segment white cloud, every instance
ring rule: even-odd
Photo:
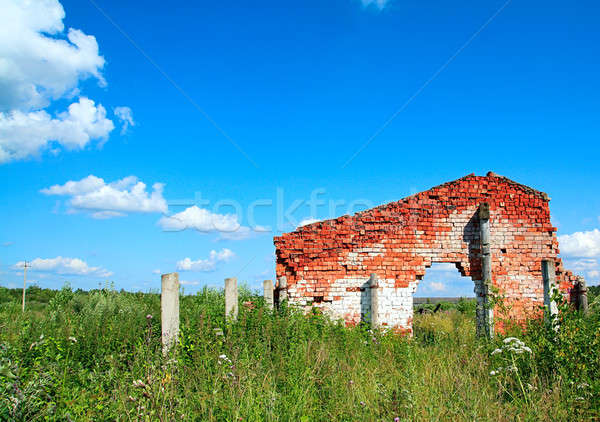
[[[47,259],[37,258],[27,263],[31,265],[30,270],[37,271],[50,272],[65,275],[82,275],[102,277],[110,277],[113,273],[100,267],[91,267],[84,261],[78,258],[59,257]],[[15,270],[23,268],[24,262],[22,261],[14,265]]]
[[[113,122],[106,117],[106,111],[103,106],[83,96],[71,103],[67,110],[52,115],[44,109],[60,98],[70,100],[80,96],[79,85],[82,80],[95,77],[101,87],[107,85],[101,72],[106,60],[100,55],[98,44],[94,36],[88,35],[77,29],[69,28],[66,32],[63,22],[65,11],[58,0],[0,0],[0,95],[0,164],[38,156],[45,151],[57,154],[61,147],[67,150],[80,150],[94,140],[105,140],[114,127]]]
[[[233,214],[222,214],[214,213],[209,210],[195,206],[191,206],[183,211],[170,216],[163,217],[158,221],[158,225],[165,231],[181,231],[191,229],[204,233],[220,232],[219,239],[236,240],[240,240],[249,238],[256,234],[269,231],[266,227],[258,226],[252,228],[240,225],[237,215]]]
[[[600,275],[600,271],[596,270],[591,270],[593,271],[588,271],[588,276],[594,278],[598,278]]]
[[[180,283],[180,285],[186,285],[195,286],[201,284],[197,281],[191,281],[181,280]]]
[[[598,263],[596,259],[580,259],[573,261],[569,259],[566,263],[569,270],[578,271],[587,271],[595,269],[598,267]]]
[[[179,213],[159,219],[159,225],[166,231],[180,231],[188,229],[194,229],[201,232],[211,232],[218,231],[233,232],[241,227],[235,214],[217,214],[210,211],[196,206],[192,206]]]
[[[122,135],[126,133],[130,127],[135,127],[135,121],[133,120],[133,116],[131,108],[124,106],[116,107],[115,106],[114,113],[122,124],[121,131]]]
[[[380,10],[383,9],[390,0],[361,0],[364,7],[368,7],[368,6],[372,5],[380,9]]]
[[[581,232],[576,232],[572,234],[558,236],[560,250],[563,255],[567,256],[587,258],[600,257],[600,230],[595,229],[591,231]]]
[[[209,272],[215,270],[219,262],[224,262],[228,261],[236,255],[230,250],[225,248],[220,251],[211,250],[209,258],[205,259],[192,260],[187,257],[177,262],[177,269],[181,271],[196,271]]]
[[[126,213],[135,212],[144,213],[167,212],[167,203],[163,196],[163,184],[155,183],[151,192],[146,190],[146,185],[134,176],[129,176],[108,184],[104,180],[93,175],[90,175],[78,181],[69,181],[62,185],[55,185],[41,190],[42,194],[70,196],[69,204],[72,210],[83,210],[91,212],[92,218],[109,218],[126,215]]]
[[[431,282],[429,285],[429,286],[431,290],[436,292],[445,291],[446,289],[446,287],[444,283],[440,282]]]
[[[160,275],[161,274],[161,270],[160,269],[156,269],[151,272],[156,275]]]
[[[1,246],[8,247],[13,245],[13,242],[5,242],[1,244],[3,245]]]
[[[102,105],[95,105],[94,101],[82,96],[78,101],[68,106],[68,111],[60,113],[54,118],[44,110],[28,112],[13,110],[7,113],[0,112],[0,164],[12,161],[38,156],[42,151],[50,149],[54,153],[60,152],[58,148],[51,149],[57,144],[68,150],[81,150],[94,139],[101,139],[105,140],[114,127],[113,122],[106,118],[106,111]]]
[[[319,220],[312,217],[307,217],[300,221],[300,222],[298,225],[298,227],[303,227],[303,226],[318,222]]]

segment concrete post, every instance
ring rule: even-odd
[[[226,318],[230,318],[236,321],[238,314],[238,297],[237,278],[225,278],[225,312]]]
[[[272,280],[264,280],[263,283],[263,293],[265,302],[268,309],[273,309],[274,305],[274,288]]]
[[[544,304],[546,311],[546,317],[554,315],[558,314],[558,310],[556,302],[552,300],[552,298],[556,289],[556,269],[554,260],[542,260],[542,275],[543,279],[544,299]]]
[[[492,260],[490,248],[490,212],[488,203],[482,203],[479,208],[480,239],[481,249],[481,264],[482,278],[477,297],[477,335],[492,338],[494,334],[493,308],[490,302],[489,297],[492,285]]]
[[[584,278],[578,275],[576,284],[577,294],[577,309],[585,314],[588,310],[588,306],[587,289],[586,282]]]
[[[162,349],[164,356],[168,353],[171,347],[177,342],[179,333],[179,284],[178,273],[170,273],[161,276],[161,329]]]
[[[369,278],[370,300],[370,318],[371,328],[375,329],[379,327],[379,309],[378,280],[376,274],[372,273]]]
[[[279,294],[279,302],[278,304],[280,305],[285,301],[288,299],[287,286],[287,280],[286,276],[282,276],[279,280],[279,290],[278,288]]]

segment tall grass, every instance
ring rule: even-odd
[[[545,369],[537,366],[538,356],[547,365],[567,365],[554,359],[545,341],[556,336],[540,325],[518,335],[533,348],[532,355],[519,356],[518,370],[526,390],[516,389],[513,373],[495,377],[489,373],[501,364],[500,355],[490,353],[503,342],[483,342],[475,339],[474,317],[469,307],[415,317],[415,337],[409,338],[381,332],[372,332],[366,327],[346,328],[316,313],[305,315],[288,308],[273,312],[263,306],[262,299],[243,289],[240,302],[253,301],[249,306],[242,305],[237,323],[227,323],[224,318],[223,293],[205,288],[196,295],[181,297],[181,335],[179,344],[169,357],[162,358],[160,343],[160,297],[156,294],[121,293],[108,289],[91,292],[74,292],[68,288],[48,294],[22,315],[17,295],[5,289],[0,291],[0,420],[194,420],[239,421],[244,420],[297,421],[492,420],[574,420],[598,417],[598,383],[585,370],[566,376],[560,366]],[[561,330],[583,330],[592,337],[595,317],[572,316],[573,325]],[[586,353],[599,353],[600,344],[592,344]],[[583,352],[576,350],[570,352],[575,359]],[[556,350],[569,351],[561,342]],[[585,362],[593,367],[593,358]]]

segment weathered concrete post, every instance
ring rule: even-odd
[[[179,284],[178,273],[169,273],[161,276],[161,329],[162,349],[164,356],[168,353],[171,347],[177,342],[179,333]]]
[[[274,288],[272,280],[264,280],[263,283],[263,292],[264,298],[267,308],[272,309],[273,309],[274,305]]]
[[[490,214],[489,203],[482,203],[479,208],[480,239],[481,249],[481,263],[482,279],[477,294],[477,335],[492,338],[494,334],[493,308],[490,302],[489,297],[492,285],[492,263],[490,247],[490,223],[489,225]]]
[[[581,276],[578,276],[576,284],[577,294],[577,309],[583,313],[587,313],[588,309],[587,287],[585,279]]]
[[[542,260],[542,275],[543,279],[544,299],[544,306],[546,310],[546,317],[552,316],[557,314],[558,310],[556,302],[552,298],[557,287],[556,284],[556,269],[554,260]]]
[[[375,329],[379,327],[379,309],[378,280],[376,274],[372,273],[369,279],[370,301],[370,307],[371,309],[370,314],[370,318],[371,328]]]
[[[278,306],[280,306],[285,300],[286,302],[288,298],[287,287],[287,278],[286,276],[282,276],[279,280],[278,295],[279,300],[278,301]]]
[[[237,278],[225,278],[225,312],[226,318],[230,318],[236,321],[238,314],[238,297]]]

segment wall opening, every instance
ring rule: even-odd
[[[445,302],[458,303],[461,298],[475,300],[474,285],[471,277],[461,275],[457,263],[432,263],[431,267],[427,268],[424,276],[419,281],[413,299],[413,308],[415,313],[423,313],[424,309],[435,310],[436,307],[440,309],[437,304],[441,302]]]

